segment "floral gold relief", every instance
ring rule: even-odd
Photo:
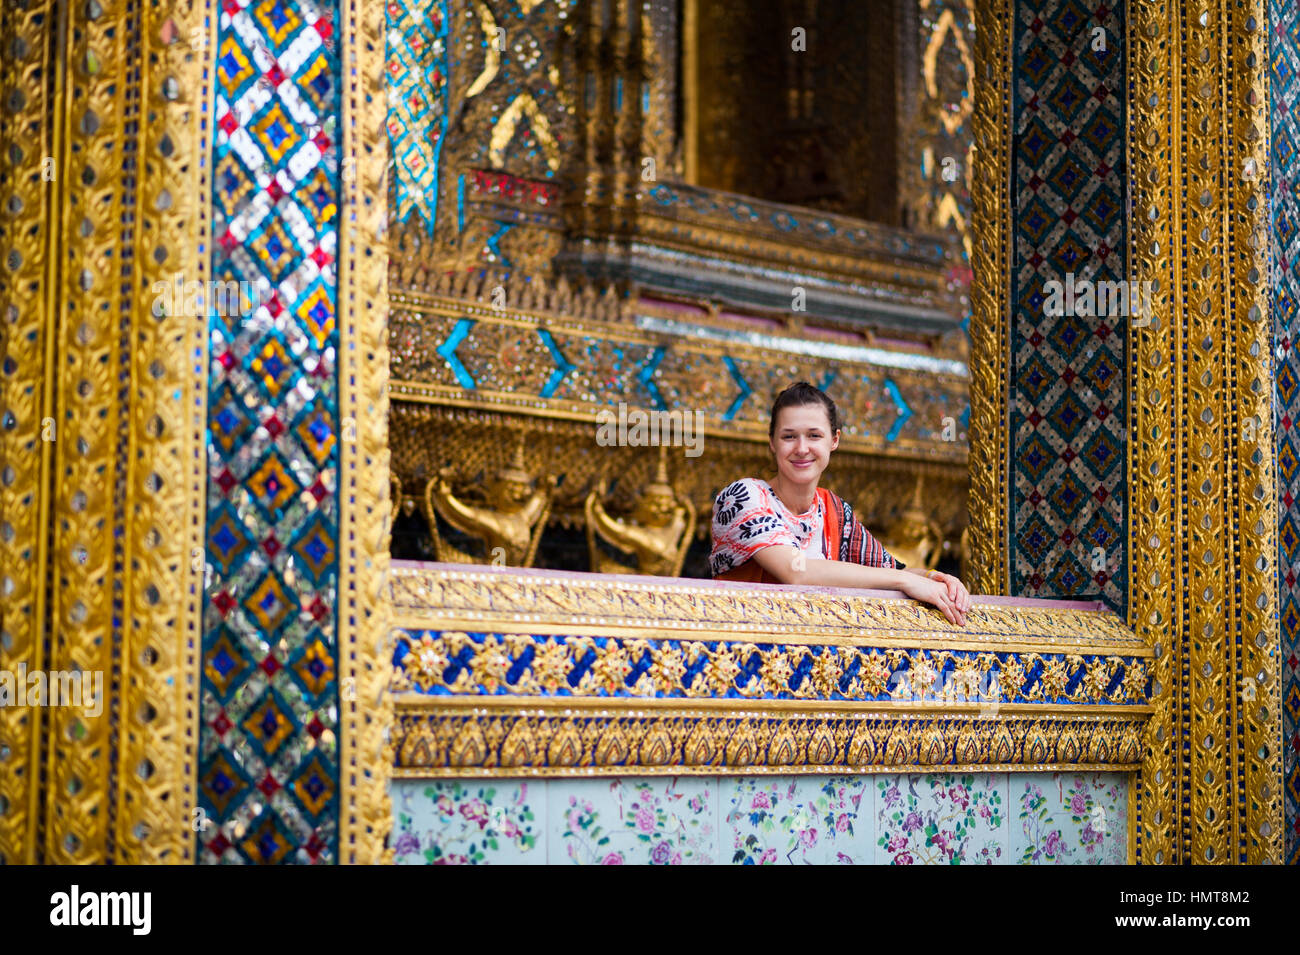
[[[2,135],[14,195],[5,197],[4,243],[8,266],[1,290],[5,320],[4,412],[15,424],[2,430],[4,474],[0,484],[0,547],[5,585],[3,665],[82,675],[92,697],[80,706],[5,706],[0,718],[0,857],[9,862],[181,862],[192,858],[194,634],[202,550],[197,518],[201,505],[203,391],[195,368],[205,350],[201,329],[180,315],[154,312],[152,284],[180,272],[190,279],[204,274],[200,253],[208,219],[200,126],[207,95],[201,59],[187,41],[205,13],[183,3],[166,9],[109,3],[8,6],[3,13],[7,102]]]
[[[1130,620],[1157,648],[1152,670],[1155,711],[1146,739],[1148,751],[1137,793],[1137,860],[1148,863],[1274,863],[1282,861],[1281,706],[1275,558],[1278,553],[1273,418],[1269,400],[1268,245],[1256,240],[1267,225],[1268,81],[1267,5],[1260,1],[1221,8],[1172,3],[1130,5],[1129,43],[1133,234],[1128,256],[1132,276],[1154,283],[1150,323],[1130,330],[1133,413],[1129,457],[1132,494]]]

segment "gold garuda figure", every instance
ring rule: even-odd
[[[551,474],[538,487],[534,476],[525,470],[522,436],[510,465],[502,468],[487,487],[485,499],[477,503],[469,499],[473,493],[459,495],[453,491],[451,481],[455,473],[451,468],[443,468],[427,484],[425,492],[425,514],[439,561],[458,563],[487,563],[499,566],[532,566],[540,538],[549,516],[557,478]],[[486,552],[481,556],[475,556],[444,539],[437,526],[438,516],[464,535],[483,541]]]
[[[602,477],[597,487],[590,492],[585,503],[586,526],[592,571],[603,573],[621,573],[664,576],[679,576],[695,529],[696,511],[689,498],[678,498],[667,476],[665,447],[661,446],[657,470],[654,479],[644,488],[635,505],[630,521],[609,515],[602,502],[606,489],[606,479]],[[635,566],[623,564],[602,552],[597,537],[619,550],[635,556]]]
[[[881,538],[888,550],[908,567],[934,569],[939,561],[944,537],[942,529],[924,510],[922,502],[922,479],[918,474],[911,502],[900,514],[898,518]]]

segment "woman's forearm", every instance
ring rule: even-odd
[[[759,551],[754,557],[768,573],[782,583],[865,589],[902,590],[905,582],[911,579],[906,569],[868,567],[857,563],[823,559],[806,559],[791,547],[777,546]]]

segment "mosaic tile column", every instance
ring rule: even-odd
[[[1177,2],[1086,6],[1070,0],[981,4],[977,69],[993,70],[977,109],[976,272],[972,441],[973,535],[982,588],[1022,596],[1097,596],[1123,613],[1155,650],[1152,698],[1157,707],[1137,788],[1137,854],[1141,862],[1276,862],[1282,859],[1282,748],[1278,574],[1278,464],[1286,475],[1290,451],[1274,448],[1270,380],[1286,390],[1287,373],[1273,374],[1268,298],[1266,5],[1261,0],[1215,9]],[[1151,306],[1143,321],[1068,317],[1043,320],[1041,268],[1057,270],[1150,283]],[[1067,550],[1076,540],[1103,549],[1105,571],[1078,566]],[[1123,54],[1106,69],[1088,52],[1100,26],[1108,50]],[[1127,96],[1125,111],[1102,109],[1121,95]]]
[[[250,284],[254,304],[233,314],[209,310],[207,544],[209,570],[204,615],[197,850],[200,861],[249,863],[369,861],[379,858],[386,829],[383,679],[375,663],[387,630],[379,591],[386,566],[388,528],[386,402],[385,192],[382,77],[384,8],[376,4],[224,0],[216,22],[211,271],[218,280]]]
[[[1123,318],[1047,313],[1047,282],[1068,282],[1067,276],[1111,282],[1126,278],[1124,8],[1099,5],[1095,10],[1067,0],[1028,0],[1016,3],[1013,25],[1011,243],[1008,434],[1010,562],[1009,594],[1028,597],[1097,598],[1122,613],[1126,603],[1128,566],[1123,529],[1127,520],[1126,481],[1122,462],[1128,399],[1121,371],[1127,360]],[[1093,41],[1099,29],[1105,43]]]
[[[1300,451],[1300,333],[1300,205],[1294,185],[1300,173],[1300,121],[1300,9],[1282,0],[1270,0],[1270,205],[1272,245],[1271,304],[1276,372],[1273,378],[1275,443],[1278,468],[1278,565],[1279,571],[1283,729],[1283,753],[1286,843],[1285,858],[1288,864],[1300,864],[1300,658]]]

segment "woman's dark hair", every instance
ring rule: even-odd
[[[788,387],[777,396],[772,407],[769,423],[769,438],[774,438],[775,426],[779,411],[785,407],[821,404],[826,412],[832,435],[842,427],[836,406],[831,398],[819,389],[805,381],[800,381]]]

